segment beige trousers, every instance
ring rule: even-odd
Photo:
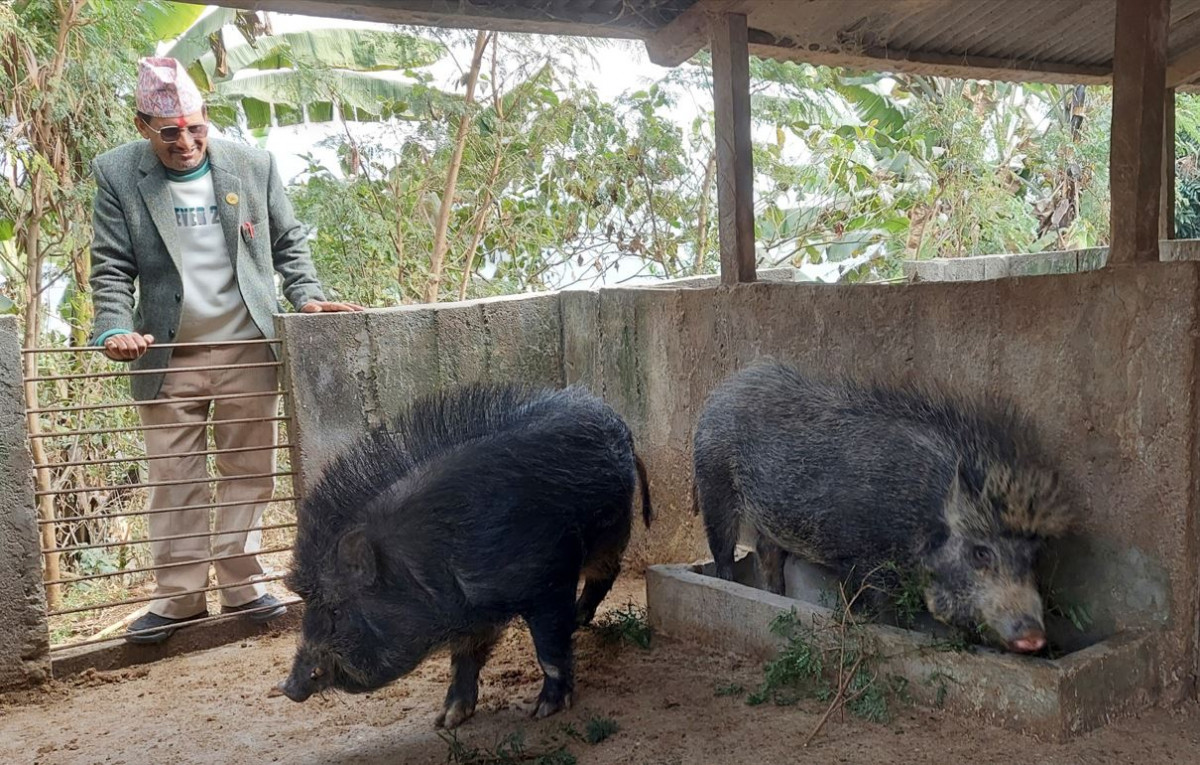
[[[212,562],[219,586],[233,585],[219,591],[222,605],[242,606],[267,592],[257,580],[264,572],[254,553],[261,549],[261,531],[246,531],[259,525],[275,486],[273,477],[221,481],[216,483],[216,508],[209,508],[214,499],[206,455],[148,460],[150,482],[187,481],[179,484],[151,487],[149,509],[200,506],[194,509],[149,514],[148,522],[151,552],[156,571],[156,590],[149,611],[168,618],[184,618],[206,610],[205,593],[193,591],[209,587],[209,557],[241,556]],[[206,452],[210,411],[215,449],[258,447],[262,449],[215,455],[216,472],[221,477],[275,473],[277,428],[275,420],[222,424],[223,420],[272,418],[278,414],[278,394],[211,400],[202,397],[278,390],[277,366],[206,371],[175,371],[167,373],[157,401],[184,398],[202,398],[196,401],[146,404],[138,406],[143,426],[174,425],[144,430],[147,457]],[[267,343],[239,346],[209,346],[175,349],[169,365],[170,369],[233,365],[275,361]]]

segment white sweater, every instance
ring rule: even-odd
[[[175,342],[196,342],[253,339],[261,336],[248,311],[237,284],[230,255],[219,218],[210,167],[206,164],[189,174],[178,177],[168,176],[170,190],[174,201],[177,235],[181,246],[182,314]]]

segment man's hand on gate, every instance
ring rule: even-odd
[[[305,313],[332,312],[355,312],[365,310],[362,306],[353,303],[318,301],[314,300],[304,304],[300,309],[300,312]]]
[[[110,359],[118,361],[132,361],[142,356],[154,342],[154,336],[147,334],[129,333],[111,336],[105,340],[103,345],[105,355]]]

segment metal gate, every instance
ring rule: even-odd
[[[299,601],[282,587],[294,535],[296,498],[292,489],[291,438],[287,389],[280,389],[280,406],[274,417],[227,419],[221,423],[275,422],[278,433],[276,446],[228,446],[151,458],[204,457],[212,476],[206,481],[149,481],[146,475],[145,431],[179,425],[142,425],[125,383],[131,375],[144,374],[107,359],[96,346],[24,349],[24,374],[28,433],[35,474],[35,491],[52,652],[124,639],[127,627],[154,601],[154,574],[169,567],[202,563],[209,567],[209,587],[173,593],[179,595],[204,593],[210,616],[187,623],[186,627],[233,618],[238,614],[221,615],[212,605],[221,590],[235,585],[217,585],[210,576],[213,562],[258,555],[266,574],[256,579],[286,605]],[[149,543],[213,536],[211,517],[225,506],[249,504],[244,501],[148,508],[148,491],[155,486],[207,483],[210,500],[215,483],[269,477],[274,481],[274,494],[258,525],[221,532],[261,532],[261,548],[238,555],[209,557],[156,566],[149,552]],[[213,462],[219,454],[277,449],[277,468],[273,473],[233,476],[214,475]],[[148,516],[183,511],[209,513],[209,533],[149,537]],[[155,344],[159,348],[235,346],[281,342],[275,339],[213,343]],[[247,367],[282,367],[276,362],[156,370],[170,374],[185,370],[227,371]],[[272,392],[229,394],[172,400],[179,402],[276,395]],[[204,426],[206,447],[211,439],[210,426]]]

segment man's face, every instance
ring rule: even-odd
[[[207,143],[207,135],[195,136],[188,128],[192,126],[207,125],[207,116],[205,110],[201,110],[178,118],[151,117],[148,123],[136,118],[135,123],[141,135],[149,140],[155,153],[162,163],[169,169],[180,172],[190,170],[200,165],[206,155]],[[178,134],[176,140],[167,142],[161,132],[165,129],[168,138],[174,133]]]

